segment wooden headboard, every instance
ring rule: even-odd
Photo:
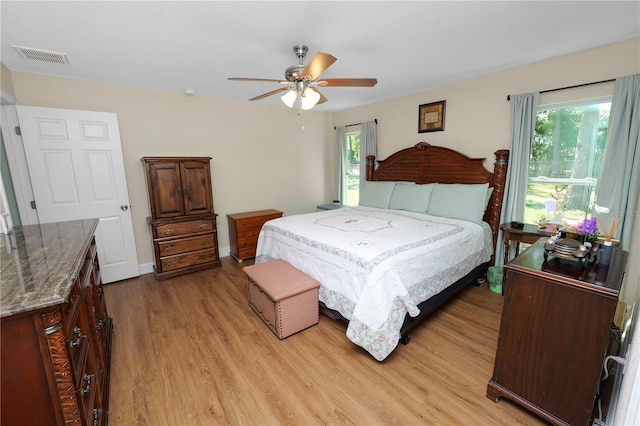
[[[452,183],[475,184],[488,183],[494,190],[483,219],[490,225],[493,233],[493,242],[495,251],[500,223],[500,219],[509,157],[509,150],[499,150],[494,153],[496,158],[493,174],[483,166],[484,158],[470,158],[459,152],[448,148],[431,145],[425,142],[420,142],[414,146],[398,151],[384,160],[379,160],[377,169],[375,165],[375,156],[366,156],[366,180],[371,181],[400,181],[415,182],[419,184],[436,183]]]

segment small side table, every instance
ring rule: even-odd
[[[319,211],[332,210],[339,209],[345,207],[346,207],[346,205],[340,204],[324,204],[322,205],[318,205],[316,206]]]
[[[504,265],[509,264],[509,251],[511,242],[515,242],[516,246],[516,254],[519,250],[519,244],[521,243],[533,244],[539,239],[545,237],[550,237],[552,233],[544,231],[538,230],[538,226],[534,224],[524,224],[524,228],[521,229],[513,228],[510,223],[511,222],[500,224],[500,228],[503,232],[504,238]]]

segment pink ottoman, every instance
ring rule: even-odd
[[[318,323],[319,318],[318,305],[318,292],[319,282],[280,259],[264,263],[248,266],[242,270],[248,275],[248,300],[251,307],[277,336],[282,339]]]

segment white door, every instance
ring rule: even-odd
[[[139,276],[139,272],[119,131],[116,113],[110,113],[21,106],[16,106],[39,219],[40,223],[99,218],[96,237],[102,280],[106,283]]]

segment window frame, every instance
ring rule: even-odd
[[[344,195],[345,199],[341,201],[345,205],[349,206],[353,206],[358,205],[359,199],[360,166],[362,160],[360,157],[361,153],[361,149],[359,149],[358,156],[358,165],[357,169],[358,177],[358,185],[356,185],[355,190],[349,190],[349,175],[348,171],[350,164],[348,161],[349,156],[348,150],[350,145],[349,142],[349,138],[354,135],[358,135],[361,136],[361,127],[357,126],[359,127],[353,130],[345,131],[345,147],[347,151],[345,154],[345,159],[347,159],[347,163],[345,168],[343,177],[345,184],[345,193]],[[353,203],[349,203],[349,193],[355,193],[357,202]]]
[[[555,110],[603,103],[612,102],[614,82],[597,85],[541,94],[536,109],[536,117],[539,111],[550,110]],[[532,183],[545,183],[572,184],[570,178],[557,178],[541,179],[539,176],[533,177],[528,174],[526,192],[529,193],[529,185]],[[582,179],[576,184],[589,184],[589,181],[595,180],[595,184],[591,185],[594,193],[597,187],[597,177],[595,178],[586,178]],[[527,210],[527,202],[529,199],[525,193],[525,203],[524,210],[526,216]],[[586,211],[586,217],[591,217],[591,211]],[[529,159],[529,164],[531,164],[531,155]],[[558,212],[554,211],[556,217]]]

